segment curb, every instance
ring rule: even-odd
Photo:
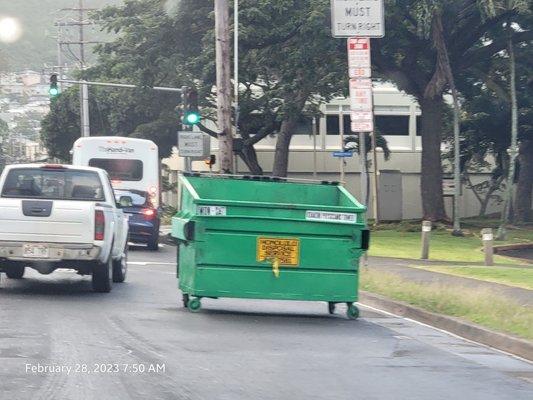
[[[495,253],[499,253],[500,251],[517,250],[529,249],[533,248],[533,243],[520,243],[520,244],[500,245],[493,246],[494,251]]]
[[[428,311],[372,293],[360,291],[359,302],[364,305],[375,307],[399,316],[406,317],[452,333],[466,339],[486,345],[496,349],[504,351],[531,361],[533,361],[533,342],[505,334],[492,331],[475,324],[453,317],[446,316]]]

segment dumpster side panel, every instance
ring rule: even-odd
[[[261,262],[258,256],[258,238],[287,239],[296,239],[299,243],[298,264],[293,268],[321,270],[355,270],[356,260],[361,256],[361,250],[355,246],[352,239],[344,237],[314,237],[310,236],[277,234],[258,232],[237,233],[227,232],[210,232],[205,234],[205,242],[197,243],[198,253],[197,264],[202,265],[220,265],[265,267],[269,268],[271,263]]]
[[[209,267],[197,267],[194,285],[189,285],[185,282],[180,282],[180,288],[185,292],[196,296],[207,297],[251,298],[262,299],[324,301],[352,302],[357,301],[358,274],[354,271],[343,273],[333,273],[325,271],[313,271],[281,270],[277,279],[269,269],[253,268]]]

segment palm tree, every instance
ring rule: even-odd
[[[442,22],[442,16],[445,8],[454,9],[457,15],[466,17],[471,11],[473,7],[478,7],[484,18],[492,18],[502,13],[524,12],[528,10],[528,0],[420,0],[417,4],[418,27],[419,34],[426,38],[430,37],[437,52],[437,64],[431,82],[426,89],[427,95],[435,95],[441,92],[444,86],[448,85],[453,97],[454,164],[454,170],[456,193],[454,197],[454,216],[453,235],[462,236],[459,213],[459,193],[461,181],[460,172],[460,116],[461,112],[458,93],[450,60],[446,38]],[[516,92],[514,86],[514,75],[511,71],[511,98],[514,91],[513,124],[513,137],[516,138],[517,115],[516,110]],[[508,174],[514,173],[514,165],[516,156],[511,150],[511,160]],[[501,225],[504,226],[509,211],[506,205]],[[509,45],[509,50],[512,54],[512,39],[510,34]],[[515,58],[510,57],[512,64]],[[505,203],[510,205],[510,199]],[[514,67],[510,67],[512,72]]]

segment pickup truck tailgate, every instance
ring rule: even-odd
[[[3,198],[0,204],[0,241],[16,241],[62,243],[92,243],[94,239],[94,215],[95,203],[80,201],[45,200],[10,199]]]

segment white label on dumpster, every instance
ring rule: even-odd
[[[306,211],[306,220],[315,221],[320,221],[335,222],[340,223],[353,224],[357,223],[357,214],[347,213],[330,212],[318,211]]]
[[[201,216],[226,216],[226,207],[222,206],[197,206],[197,214]]]

